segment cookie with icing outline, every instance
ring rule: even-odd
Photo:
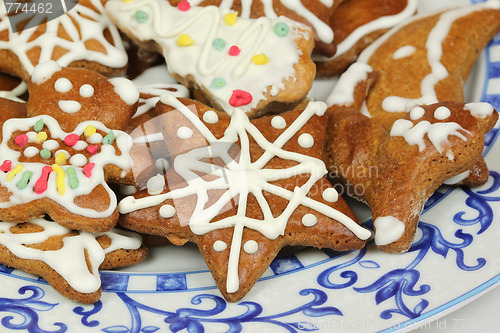
[[[25,102],[27,99],[27,85],[20,79],[4,73],[0,73],[0,98],[8,99],[19,102]]]
[[[362,114],[360,110],[373,76],[371,72],[364,77],[360,74],[351,100],[338,104],[334,104],[328,109],[329,121],[326,150],[327,154],[326,164],[331,173],[336,175],[336,179],[347,186],[362,187],[363,191],[348,191],[359,199],[367,203],[372,211],[375,233],[375,242],[382,251],[389,252],[405,252],[410,248],[424,204],[439,186],[450,179],[457,178],[462,179],[468,176],[471,168],[481,159],[484,145],[484,135],[493,128],[498,119],[498,113],[488,103],[475,103],[443,102],[421,107],[417,106],[395,122],[389,131],[374,119]]]
[[[141,239],[137,234],[116,229],[100,234],[95,234],[67,229],[52,222],[40,218],[18,224],[6,222],[0,222],[0,263],[44,278],[57,292],[71,300],[86,303],[94,303],[99,300],[102,290],[98,269],[110,269],[123,267],[139,263],[146,258],[147,250],[142,244]]]
[[[315,67],[310,57],[313,46],[312,31],[308,26],[293,21],[285,17],[249,19],[237,17],[235,13],[212,6],[206,7],[191,6],[187,11],[171,6],[167,0],[136,0],[126,3],[119,0],[112,0],[107,3],[106,8],[111,18],[124,33],[139,44],[143,49],[160,52],[164,55],[168,68],[173,77],[186,86],[200,92],[213,107],[230,113],[237,108],[242,108],[252,117],[274,110],[283,105],[289,107],[302,101],[310,90],[315,74]]]
[[[108,0],[81,0],[73,9],[61,16],[37,27],[13,33],[8,20],[5,6],[0,6],[0,60],[0,70],[21,78],[27,82],[33,70],[38,64],[51,60],[56,60],[62,66],[84,67],[108,75],[119,75],[125,73],[128,59],[119,32],[104,13],[104,5]]]
[[[292,111],[273,117],[266,117],[250,120],[243,110],[236,110],[231,117],[192,100],[176,99],[170,95],[162,95],[157,108],[161,116],[155,122],[164,124],[162,132],[174,166],[163,176],[155,176],[145,189],[122,200],[119,205],[122,214],[119,223],[126,228],[143,233],[164,236],[177,246],[191,241],[197,244],[223,296],[229,301],[237,301],[245,295],[260,277],[281,248],[286,245],[303,245],[345,250],[362,248],[371,233],[359,225],[353,213],[324,176],[327,172],[322,161],[326,120],[324,114],[326,107],[323,102],[311,102],[304,111]]]

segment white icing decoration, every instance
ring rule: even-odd
[[[88,163],[87,158],[82,154],[76,154],[72,156],[69,161],[71,165],[79,167],[82,167]]]
[[[57,92],[64,93],[69,92],[73,87],[72,83],[66,78],[60,78],[56,80],[54,87]]]
[[[416,50],[417,49],[413,46],[411,45],[407,45],[405,46],[404,46],[395,51],[393,55],[393,59],[400,59],[411,56]]]
[[[81,97],[88,98],[92,97],[93,96],[95,91],[93,86],[92,86],[89,84],[85,84],[80,87],[79,92],[81,96]]]
[[[8,99],[14,101],[22,103],[26,103],[27,102],[23,100],[18,97],[20,96],[27,92],[27,85],[25,82],[21,82],[20,84],[13,89],[9,91],[0,91],[0,98]]]
[[[84,141],[83,140],[79,140],[72,148],[76,150],[82,150],[88,147],[88,144]]]
[[[164,218],[170,218],[174,216],[176,212],[175,208],[171,205],[162,205],[159,211],[160,216]]]
[[[218,252],[219,252],[223,251],[227,249],[227,244],[224,242],[220,240],[216,240],[213,245],[213,249]]]
[[[32,131],[31,131],[27,133],[26,134],[28,138],[28,143],[30,143],[35,142],[36,136],[37,138],[37,133]]]
[[[301,205],[340,222],[352,231],[358,238],[367,239],[372,234],[346,215],[330,206],[309,198],[308,194],[316,183],[326,175],[327,171],[323,161],[313,157],[283,150],[283,146],[315,115],[324,115],[327,106],[321,102],[310,102],[306,108],[274,142],[269,142],[251,122],[242,109],[235,109],[231,117],[231,121],[222,138],[217,139],[199,118],[192,111],[173,96],[165,94],[160,97],[162,102],[178,110],[208,142],[209,146],[200,147],[176,156],[173,165],[174,171],[185,180],[187,185],[163,194],[140,198],[126,197],[119,203],[120,214],[126,214],[137,210],[162,204],[167,200],[174,200],[192,195],[198,196],[197,204],[189,220],[179,221],[181,225],[188,225],[193,233],[201,235],[214,230],[230,227],[234,228],[228,264],[227,291],[231,293],[239,290],[238,269],[242,238],[244,228],[256,230],[269,239],[274,239],[283,234],[292,213]],[[264,192],[281,197],[289,202],[285,210],[279,216],[274,216],[268,203],[264,196]],[[280,180],[300,175],[308,174],[310,178],[300,187],[295,187],[293,191],[271,183]],[[247,199],[250,194],[254,195],[263,213],[263,220],[246,217]],[[274,157],[295,161],[298,165],[283,169],[269,169],[265,167]],[[213,222],[214,218],[219,215],[228,202],[238,200],[238,209],[236,214]],[[249,143],[250,135],[265,152],[255,161],[250,161]],[[226,190],[217,202],[205,208],[210,190]],[[224,168],[214,167],[203,160],[206,158],[220,158],[227,162]],[[229,149],[239,140],[241,149],[238,158],[232,159],[229,155]],[[202,173],[217,177],[214,181],[207,182],[197,174]]]
[[[140,86],[138,88],[140,94],[150,95],[154,97],[147,98],[139,97],[139,106],[137,110],[132,119],[137,117],[147,112],[155,107],[156,103],[160,100],[159,96],[164,93],[168,93],[173,95],[179,98],[189,98],[189,91],[186,87],[179,84],[171,84],[166,83],[162,84],[154,84],[150,85]]]
[[[302,224],[308,227],[309,227],[313,226],[317,224],[317,218],[315,215],[308,213],[304,215],[301,221],[302,221]]]
[[[177,132],[177,136],[181,139],[188,139],[192,137],[193,135],[193,130],[188,127],[184,126],[183,126],[179,128]]]
[[[375,242],[377,246],[382,246],[387,245],[396,241],[402,236],[405,230],[405,224],[398,219],[392,216],[386,216],[382,217],[377,217],[374,222],[375,232]]]
[[[121,186],[120,187],[120,193],[123,195],[132,195],[136,193],[137,191],[137,189],[132,185],[123,185]]]
[[[42,147],[47,149],[50,150],[54,150],[59,148],[59,143],[55,140],[47,140],[43,142]]]
[[[287,124],[285,119],[281,116],[274,116],[271,120],[271,126],[277,129],[283,129],[285,128]]]
[[[133,82],[125,78],[118,77],[116,78],[109,79],[109,82],[114,86],[114,90],[126,104],[131,105],[135,104],[139,99],[139,92],[137,88]]]
[[[87,139],[90,144],[97,144],[102,142],[103,137],[100,133],[96,133],[87,138]]]
[[[470,174],[470,170],[466,170],[466,171],[448,179],[443,182],[443,184],[450,185],[454,185],[458,183],[467,178]]]
[[[62,67],[58,63],[54,61],[49,61],[41,63],[33,69],[31,77],[31,81],[36,84],[41,84],[45,82],[51,78],[55,73],[61,71]],[[8,20],[4,19],[0,23],[0,28],[3,22],[8,22]],[[4,42],[0,42],[0,48],[2,48]],[[0,15],[2,15],[3,8],[0,8]]]
[[[329,96],[327,97],[326,102],[328,106],[336,105],[345,106],[351,106],[354,102],[354,94],[356,86],[367,79],[369,73],[373,72],[372,68],[369,65],[361,63],[354,63],[342,74],[333,89]]]
[[[166,171],[167,170],[170,168],[170,164],[168,160],[164,158],[160,158],[155,161],[155,166],[157,169]]]
[[[313,147],[314,143],[314,139],[311,134],[307,133],[306,133],[299,135],[298,141],[299,145],[303,148],[309,148]]]
[[[444,120],[451,116],[451,112],[447,107],[441,106],[437,108],[434,113],[434,118],[440,120]]]
[[[164,141],[165,139],[163,135],[163,133],[159,132],[155,133],[153,133],[147,134],[143,136],[138,137],[133,140],[134,144],[144,144],[161,141]]]
[[[212,110],[207,110],[203,115],[203,119],[206,123],[213,124],[217,123],[219,120],[219,118],[216,112]]]
[[[257,252],[259,247],[257,242],[253,240],[246,241],[243,247],[244,251],[249,254],[253,254]]]
[[[417,120],[423,117],[425,113],[425,111],[422,107],[418,106],[411,109],[410,114],[410,119],[413,120]]]
[[[80,111],[81,107],[81,105],[78,101],[70,100],[60,100],[59,102],[58,100],[58,105],[61,110],[67,113],[72,114],[77,112]]]
[[[322,194],[323,199],[328,202],[334,202],[338,201],[339,195],[336,189],[332,187],[324,190]]]
[[[101,285],[100,276],[98,270],[107,253],[120,249],[136,250],[141,246],[141,237],[134,233],[116,229],[100,234],[96,234],[80,231],[78,235],[65,237],[61,249],[50,251],[39,250],[28,246],[44,242],[54,236],[64,236],[72,231],[55,223],[40,218],[36,218],[28,222],[42,227],[43,231],[31,233],[20,233],[14,234],[9,231],[16,223],[0,222],[0,243],[16,256],[25,259],[42,261],[48,265],[64,278],[76,291],[83,293],[91,293],[97,291]],[[111,245],[104,250],[95,239],[102,235],[107,235],[111,240]],[[90,271],[86,264],[90,263]]]
[[[24,156],[30,158],[28,157],[32,157],[36,156],[39,153],[39,149],[38,149],[35,147],[27,147],[24,151]]]
[[[152,195],[160,194],[164,189],[165,187],[165,180],[163,176],[163,175],[158,174],[155,176],[151,177],[148,181],[146,186],[149,194]]]
[[[474,103],[468,103],[464,105],[464,110],[470,111],[471,115],[477,118],[484,118],[492,114],[493,114],[494,110],[493,106],[491,104],[483,102],[478,102]]]

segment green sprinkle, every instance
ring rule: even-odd
[[[17,184],[16,184],[19,189],[24,189],[27,187],[28,183],[31,178],[33,174],[31,171],[25,171],[22,175],[20,179]]]
[[[43,148],[40,152],[40,156],[44,159],[49,159],[51,156],[51,151],[49,149],[45,148]]]
[[[44,126],[44,124],[43,119],[40,119],[35,123],[34,128],[35,132],[37,132],[37,133],[41,131],[42,131],[42,130]]]
[[[223,88],[226,84],[225,80],[222,78],[215,78],[212,80],[211,87],[211,88],[218,89],[219,89]]]
[[[288,35],[289,29],[288,25],[284,23],[279,22],[274,25],[273,30],[276,35],[280,37],[284,37]]]
[[[73,189],[74,189],[78,188],[79,184],[78,178],[75,169],[72,167],[68,167],[65,172],[66,172],[68,179],[69,186]]]
[[[221,38],[216,38],[213,42],[213,46],[216,50],[220,51],[224,50],[226,46],[226,42]]]
[[[115,136],[112,130],[110,130],[106,136],[102,139],[102,143],[105,144],[112,144],[114,142],[115,138]]]
[[[148,16],[147,13],[141,10],[139,10],[135,12],[135,18],[138,22],[142,23],[146,23],[147,21]]]

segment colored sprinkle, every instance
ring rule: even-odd
[[[148,16],[147,13],[142,10],[137,10],[134,16],[136,20],[140,23],[146,23],[147,21]]]
[[[91,125],[89,125],[85,127],[84,131],[84,135],[87,137],[89,137],[95,134],[96,133],[96,129],[95,126]]]
[[[98,150],[98,146],[96,145],[90,145],[87,147],[87,151],[91,154],[93,155],[96,154],[97,150]]]
[[[102,139],[102,143],[105,144],[112,144],[114,142],[115,138],[114,132],[111,129],[106,136]]]
[[[226,42],[221,38],[216,38],[213,42],[213,46],[216,50],[221,51],[226,47]]]
[[[211,87],[211,88],[218,89],[219,89],[223,88],[226,84],[225,80],[222,78],[215,78],[212,80]]]
[[[9,160],[5,160],[0,167],[0,170],[4,172],[9,172],[11,170],[12,166],[12,162]]]
[[[49,150],[50,149],[44,148],[40,151],[40,155],[43,159],[47,159],[51,157],[51,151]]]
[[[78,178],[75,169],[72,167],[68,167],[66,170],[66,175],[68,176],[68,180],[69,186],[73,189],[74,189],[78,188],[79,184]]]
[[[234,90],[231,97],[229,101],[229,104],[234,107],[238,107],[242,106],[247,105],[252,102],[252,95],[249,93],[245,91],[241,90]]]
[[[36,194],[41,194],[47,190],[48,184],[48,178],[49,174],[53,171],[52,167],[48,166],[44,166],[42,169],[42,174],[38,180],[36,181],[34,189]]]
[[[234,45],[230,47],[229,52],[228,52],[230,56],[237,56],[239,55],[241,51],[239,47]]]
[[[67,158],[65,153],[61,151],[56,155],[55,160],[56,164],[61,165],[65,164]]]
[[[21,147],[25,146],[28,142],[28,136],[25,134],[21,134],[17,136],[14,141],[17,146]]]
[[[26,188],[28,184],[29,181],[33,175],[33,173],[32,172],[28,170],[23,173],[20,179],[17,183],[16,186],[21,190]]]
[[[262,53],[262,54],[255,55],[252,57],[252,61],[253,63],[259,65],[263,65],[270,61],[266,55]]]
[[[35,143],[40,144],[46,141],[48,137],[47,133],[42,131],[41,131],[39,132],[38,132],[35,138]]]
[[[188,35],[187,34],[183,34],[179,36],[177,40],[177,45],[180,46],[186,47],[191,45],[194,44],[194,40]]]
[[[123,2],[128,3],[128,2],[132,2],[134,0],[123,0]]]
[[[65,183],[64,181],[65,177],[65,173],[62,167],[58,164],[53,164],[52,167],[53,171],[56,172],[57,175],[56,180],[56,184],[59,195],[64,195],[65,193]]]
[[[17,164],[15,168],[13,169],[7,174],[6,179],[7,181],[11,181],[15,176],[23,170],[23,165],[21,164]]]
[[[35,132],[39,132],[43,129],[44,125],[43,119],[40,119],[35,123],[34,128]]]
[[[234,13],[229,13],[224,16],[224,20],[226,24],[226,25],[231,26],[235,24],[237,20],[237,12],[232,12]]]
[[[282,37],[286,37],[289,31],[289,28],[287,24],[279,22],[280,23],[276,23],[273,28],[273,31],[277,36]]]
[[[190,3],[186,0],[181,1],[178,5],[177,8],[182,11],[188,11],[191,7]]]
[[[96,163],[87,163],[83,168],[83,172],[86,177],[89,178],[92,176],[92,169],[94,168],[95,164]]]
[[[65,144],[71,147],[73,146],[79,141],[80,137],[76,134],[72,133],[72,134],[67,135],[64,139]]]

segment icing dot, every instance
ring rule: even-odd
[[[278,23],[276,23],[273,28],[273,32],[278,36],[281,37],[285,37],[288,35],[289,29],[288,25],[284,23],[280,22]]]
[[[437,120],[442,120],[446,119],[451,116],[451,111],[447,108],[443,106],[441,106],[436,109],[434,113],[434,118],[439,119]]]
[[[272,118],[271,122],[271,126],[277,129],[281,129],[285,128],[287,124],[285,119],[282,117],[280,116],[276,116]]]
[[[147,21],[148,16],[146,12],[142,10],[137,10],[134,15],[135,19],[140,23],[146,23]]]
[[[73,155],[70,159],[70,164],[79,167],[81,167],[87,164],[87,158],[82,154],[75,154],[77,155]]]
[[[72,133],[72,134],[67,135],[64,139],[65,144],[71,147],[75,145],[79,140],[79,136],[76,134]]]
[[[221,51],[226,47],[226,42],[221,38],[216,38],[213,42],[213,46],[216,50]]]
[[[161,217],[166,218],[170,218],[174,216],[176,212],[175,208],[171,205],[169,205],[168,204],[160,207],[159,213]]]
[[[84,166],[82,171],[84,175],[88,178],[90,178],[92,175],[92,169],[94,168],[95,164],[96,163],[89,163]]]
[[[252,98],[251,94],[245,91],[241,90],[234,90],[231,97],[230,96],[229,104],[234,107],[238,107],[250,104],[252,100]]]
[[[151,195],[160,194],[163,190],[165,186],[165,180],[163,176],[159,174],[155,176],[151,177],[148,181],[146,186],[147,186],[148,193]]]
[[[70,114],[78,112],[81,108],[81,104],[79,102],[72,100],[62,100],[58,102],[58,104],[59,108],[63,111]]]
[[[43,159],[47,159],[51,157],[51,151],[46,148],[44,148],[40,151],[40,155]]]
[[[28,138],[28,142],[34,142],[36,138],[37,134],[36,132],[32,131],[28,132],[26,134]]]
[[[190,3],[186,0],[181,1],[178,5],[177,8],[182,11],[188,11],[191,7]]]
[[[88,142],[94,144],[96,144],[101,143],[103,138],[101,134],[97,133],[96,133],[88,137]]]
[[[76,142],[76,143],[73,147],[73,149],[77,150],[81,150],[85,149],[88,145],[85,141],[80,140]]]
[[[262,53],[263,54],[254,55],[252,58],[252,62],[257,65],[263,65],[270,61],[266,55]]]
[[[311,148],[314,144],[314,139],[311,134],[306,133],[299,135],[298,141],[299,145],[303,148]]]
[[[79,92],[82,97],[87,98],[92,97],[94,93],[94,87],[89,84],[85,84],[80,87]]]
[[[35,124],[34,128],[35,132],[39,132],[43,129],[44,125],[43,119],[39,119]]]
[[[24,150],[24,156],[29,157],[33,157],[37,155],[38,155],[39,151],[36,147],[29,147]]]
[[[55,158],[55,163],[61,165],[65,164],[67,159],[67,153],[64,151],[60,151],[56,153]]]
[[[48,137],[48,136],[46,132],[38,132],[36,136],[34,141],[35,143],[40,144],[46,141]]]
[[[177,40],[177,45],[180,46],[186,47],[191,45],[195,42],[194,41],[190,36],[186,34],[183,34],[179,36]]]
[[[112,144],[114,142],[115,138],[115,136],[113,130],[110,130],[106,136],[102,139],[102,143],[105,144]]]
[[[179,128],[177,132],[177,136],[181,139],[188,139],[192,137],[193,135],[193,131],[189,127],[183,126]]]
[[[87,151],[91,154],[94,155],[97,151],[98,150],[98,146],[96,145],[90,145],[87,147]]]
[[[155,161],[155,167],[160,170],[165,170],[165,171],[169,169],[170,168],[170,164],[168,160],[164,158],[160,158]]]
[[[84,131],[84,135],[87,137],[89,137],[95,134],[96,133],[96,129],[95,126],[91,125],[89,125],[85,127]]]
[[[54,85],[55,90],[61,93],[65,93],[71,90],[73,87],[72,83],[67,79],[65,78],[60,78],[58,79],[57,79]]]
[[[418,107],[414,107],[410,112],[410,119],[413,120],[417,120],[421,118],[425,113],[425,111],[422,107],[416,106]]]
[[[219,89],[223,88],[226,84],[225,80],[222,78],[217,77],[219,78],[214,78],[211,83],[211,88],[218,89]]]
[[[308,213],[309,214],[305,214],[302,219],[302,224],[305,226],[309,227],[314,226],[317,222],[317,217],[312,214]]]
[[[213,245],[213,249],[218,252],[224,251],[227,247],[227,244],[224,242],[220,240],[217,240]]]
[[[5,160],[0,167],[0,170],[4,172],[6,172],[10,171],[12,166],[12,162],[9,160]]]
[[[237,56],[239,55],[241,51],[239,47],[234,45],[230,47],[228,54],[231,56]]]
[[[244,251],[249,254],[253,254],[253,253],[257,252],[258,248],[258,244],[257,242],[253,240],[246,241],[243,247]]]
[[[19,134],[14,140],[15,144],[20,147],[21,147],[25,146],[28,142],[28,136],[25,134]]]
[[[48,140],[43,143],[42,147],[47,149],[50,150],[56,149],[59,148],[59,143],[57,141],[53,140]]]
[[[338,199],[338,193],[336,189],[332,187],[333,188],[327,188],[322,194],[323,199],[328,202],[336,202]]]
[[[231,26],[235,24],[237,20],[237,13],[229,13],[224,16],[224,20],[226,24],[226,25]]]
[[[206,123],[213,124],[217,123],[219,119],[219,118],[216,112],[212,110],[207,110],[203,115],[203,119]]]

